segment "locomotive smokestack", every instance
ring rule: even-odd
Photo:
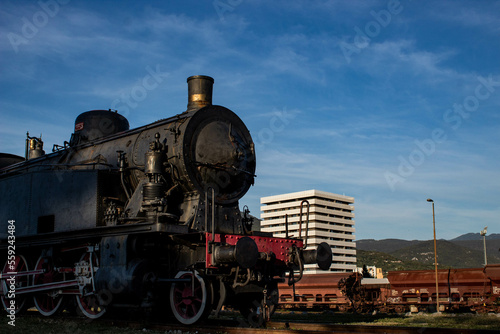
[[[200,75],[195,75],[187,78],[188,88],[188,100],[187,111],[197,110],[208,105],[212,105],[212,91],[214,79],[208,76]]]

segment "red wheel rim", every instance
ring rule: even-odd
[[[35,305],[39,312],[40,313],[45,316],[50,316],[56,313],[59,309],[62,303],[63,295],[51,296],[50,292],[42,292],[37,295],[33,297]],[[43,284],[59,281],[63,278],[61,274],[57,273],[54,269],[53,263],[48,258],[48,262],[46,268],[46,272],[42,274],[38,274],[34,276],[34,285],[38,285]],[[36,263],[35,270],[43,269],[46,259],[42,255]]]
[[[179,272],[176,276],[176,278],[185,279],[190,279],[190,282],[176,282],[172,284],[170,294],[170,301],[173,312],[178,321],[184,324],[192,324],[199,320],[204,315],[207,310],[208,303],[207,302],[207,291],[204,280],[196,272],[194,276],[194,285],[192,281],[193,273],[191,272]]]
[[[94,319],[101,317],[106,312],[106,308],[100,305],[96,296],[97,295],[91,295],[89,296],[76,296],[77,302],[79,308],[85,316],[89,318]]]
[[[9,262],[10,261],[6,261],[2,270],[2,274],[6,274],[12,272],[18,272],[28,271],[27,260],[22,256],[16,255],[14,261],[14,267],[10,267]],[[15,307],[14,314],[21,312],[25,304],[26,299],[24,296],[16,294],[15,302],[16,301]],[[29,282],[29,276],[21,276],[15,278],[15,287],[18,288],[28,286]],[[10,299],[2,295],[0,299],[5,310],[10,306]],[[8,278],[7,274],[5,278]]]
[[[95,294],[85,296],[77,295],[76,299],[78,307],[83,314],[87,317],[91,319],[96,319],[100,317],[105,314],[106,310],[105,306],[100,304],[98,296]],[[81,257],[80,261],[89,261],[90,257],[90,253],[86,253]],[[92,257],[93,265],[98,268],[98,259],[94,256]]]

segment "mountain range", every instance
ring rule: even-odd
[[[418,240],[386,239],[382,240],[364,239],[356,241],[357,253],[357,266],[361,267],[364,265],[370,266],[374,265],[382,269],[384,273],[393,270],[407,270],[430,269],[434,269],[434,244],[433,240],[424,241]],[[469,233],[450,240],[439,239],[436,243],[438,268],[467,268],[482,267],[484,264],[484,241],[482,236],[478,233]],[[488,264],[500,264],[500,234],[491,234],[486,236],[486,246],[487,260]]]

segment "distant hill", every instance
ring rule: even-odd
[[[356,248],[361,250],[365,250],[389,253],[396,250],[412,246],[420,242],[421,241],[415,240],[411,241],[398,239],[385,239],[381,240],[368,239],[364,240],[356,240]]]
[[[380,268],[385,272],[392,270],[406,270],[429,269],[434,268],[434,245],[433,240],[425,241],[413,240],[389,239],[379,240],[368,239],[356,241],[357,251],[357,264],[359,268],[365,265],[374,265]],[[484,263],[484,249],[483,238],[477,233],[469,233],[448,241],[446,240],[437,240],[437,251],[439,268],[463,268],[482,267]],[[488,263],[500,263],[500,234],[492,234],[486,239]]]
[[[356,247],[358,250],[377,251],[377,252],[390,253],[397,250],[415,245],[422,241],[415,240],[411,241],[399,239],[385,239],[381,240],[367,239],[365,240],[356,240]]]
[[[451,240],[450,242],[452,242],[458,245],[469,248],[475,250],[481,251],[482,254],[484,251],[484,245],[483,240],[471,240],[455,241]],[[497,240],[486,240],[487,255],[500,255],[500,239],[495,239]]]
[[[357,266],[361,267],[364,265],[376,266],[378,268],[382,268],[385,276],[388,271],[401,270],[420,270],[431,269],[435,266],[414,261],[404,261],[386,253],[374,251],[357,250]]]
[[[463,268],[482,267],[484,262],[484,254],[482,250],[474,250],[449,241],[439,240],[437,243],[437,257],[439,266],[449,268]],[[434,245],[433,240],[429,241],[423,241],[415,245],[392,252],[391,255],[406,261],[416,261],[422,264],[434,265]],[[490,255],[489,258],[490,262],[500,263],[500,258]]]
[[[480,235],[480,233],[467,233],[456,238],[449,240],[452,241],[459,241],[478,240],[483,241],[483,236]],[[497,234],[493,233],[495,234],[486,235],[486,240],[495,240],[500,239],[500,234]]]

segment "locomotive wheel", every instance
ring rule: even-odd
[[[78,307],[77,312],[81,312],[85,317],[92,319],[96,319],[102,317],[106,312],[106,306],[102,305],[98,296],[95,292],[94,294],[84,295],[86,296],[77,295],[75,296],[76,300],[76,303]],[[80,261],[90,261],[90,253],[84,253],[80,259]],[[98,267],[99,265],[97,257],[93,255],[93,266]]]
[[[395,313],[400,314],[404,314],[405,312],[405,306],[403,305],[396,305],[395,309]]]
[[[17,272],[28,271],[28,267],[26,259],[21,255],[16,255],[14,259],[14,266],[9,265],[9,261],[6,261],[2,270],[2,274],[13,272]],[[15,299],[15,305],[14,314],[17,314],[23,311],[26,303],[26,298],[22,295],[16,294]],[[29,276],[22,276],[20,277],[16,277],[15,281],[15,285],[16,289],[21,287],[25,287],[29,285]],[[3,294],[0,299],[5,310],[7,310],[10,305],[11,299],[5,297]],[[7,311],[9,314],[11,312]],[[8,275],[5,276],[8,278]]]
[[[265,312],[265,321],[269,321],[271,316],[273,315],[277,308],[279,304],[279,290],[276,282],[273,282],[268,285],[267,290],[267,296]]]
[[[245,297],[240,300],[238,308],[241,314],[251,327],[261,327],[264,323],[264,318],[263,309],[261,301],[262,298]]]
[[[211,287],[207,285],[204,279],[195,270],[193,278],[193,272],[189,271],[179,271],[175,277],[175,278],[186,279],[190,279],[190,282],[178,282],[172,283],[170,290],[170,304],[174,315],[179,322],[185,325],[191,325],[198,321],[207,317],[212,309],[211,299],[212,300],[211,292],[212,293]]]
[[[277,304],[269,301],[267,307],[264,307],[263,295],[259,293],[253,293],[251,294],[244,294],[238,297],[238,308],[241,314],[247,322],[251,327],[263,327],[267,321],[276,309]],[[274,298],[272,294],[270,298]]]
[[[63,295],[59,294],[57,295],[53,295],[53,291],[49,291],[36,294],[33,298],[36,307],[40,314],[46,316],[50,316],[56,313],[60,309],[63,299]],[[33,285],[38,285],[60,281],[64,276],[58,273],[54,269],[53,261],[49,258],[42,256],[40,256],[35,266],[35,270],[45,269],[45,273],[34,275]]]

